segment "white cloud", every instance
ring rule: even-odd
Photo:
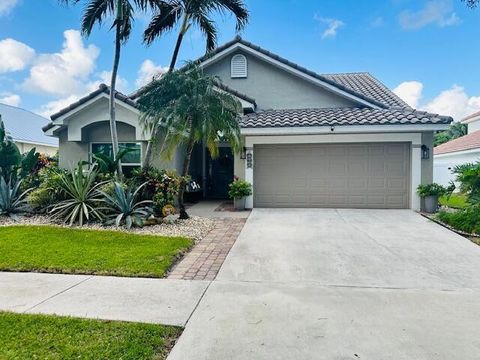
[[[89,92],[96,90],[99,86],[102,83],[108,85],[106,86],[110,86],[111,83],[112,71],[103,71],[101,72],[97,74],[96,74],[98,78],[99,79],[89,83],[87,87]],[[129,85],[127,80],[117,75],[116,86],[116,90],[125,94],[129,92]]]
[[[64,96],[85,91],[85,85],[89,77],[95,69],[95,63],[99,55],[100,51],[96,46],[92,45],[84,46],[84,44],[79,31],[73,30],[68,30],[64,32],[65,41],[61,52],[50,54],[43,54],[39,56],[30,71],[30,76],[24,81],[23,86],[28,91],[44,93],[60,96]]]
[[[380,16],[377,17],[371,21],[370,26],[370,28],[376,28],[383,27],[385,24],[384,18]]]
[[[0,16],[5,15],[7,15],[19,2],[19,0],[0,0]]]
[[[326,18],[322,17],[317,14],[313,18],[327,28],[323,30],[321,37],[323,39],[336,37],[337,33],[339,29],[345,26],[344,22],[338,19],[330,18]]]
[[[425,102],[421,102],[422,97],[423,83],[413,81],[400,84],[395,90],[395,93],[412,106],[429,112],[452,116],[457,122],[472,113],[480,111],[480,96],[472,96],[468,95],[463,87],[456,85],[454,85],[449,89],[442,91],[432,99]]]
[[[49,102],[43,105],[38,109],[37,109],[33,111],[44,117],[49,118],[53,114],[67,107],[71,104],[77,101],[81,96],[77,95],[70,95],[70,96]]]
[[[0,41],[0,73],[4,73],[22,70],[26,68],[33,59],[35,55],[35,51],[31,48],[25,44],[9,38]]]
[[[462,21],[454,11],[453,13],[453,0],[429,0],[422,9],[416,11],[404,10],[399,16],[399,21],[402,28],[406,30],[416,30],[431,24],[435,24],[441,27],[453,26],[460,23]]]
[[[5,94],[0,94],[0,103],[13,106],[19,106],[21,102],[21,98],[20,96],[16,94],[4,93]]]
[[[423,86],[422,82],[414,81],[408,81],[402,83],[393,90],[394,93],[402,99],[409,105],[414,108],[417,108],[420,100],[422,96]]]
[[[146,59],[142,64],[138,72],[138,76],[136,80],[136,86],[139,88],[147,84],[152,80],[155,75],[159,74],[163,74],[168,71],[168,67],[163,67],[160,65],[156,65],[152,60]]]

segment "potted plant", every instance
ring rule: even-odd
[[[424,199],[424,208],[425,212],[430,213],[435,213],[438,208],[438,203],[439,197],[444,195],[449,191],[444,187],[436,183],[432,183],[430,184],[422,184],[417,187],[417,192],[420,197]]]
[[[244,180],[240,180],[237,176],[234,180],[229,186],[229,195],[234,201],[234,206],[235,210],[240,211],[245,210],[245,197],[252,195],[252,185]]]

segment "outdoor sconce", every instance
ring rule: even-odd
[[[422,145],[421,148],[422,159],[429,159],[430,157],[430,148],[428,146],[424,145]]]
[[[246,147],[243,147],[241,152],[240,157],[243,160],[247,159],[246,158],[247,151]]]

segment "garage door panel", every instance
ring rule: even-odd
[[[406,143],[372,143],[370,144],[341,144],[291,145],[265,145],[255,146],[254,174],[255,178],[254,205],[258,207],[343,207],[366,208],[408,208],[409,191],[410,145]]]

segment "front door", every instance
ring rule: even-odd
[[[219,156],[213,160],[207,150],[207,169],[208,173],[207,182],[207,197],[214,199],[228,199],[228,186],[233,181],[234,173],[234,157],[230,147],[219,147]]]

